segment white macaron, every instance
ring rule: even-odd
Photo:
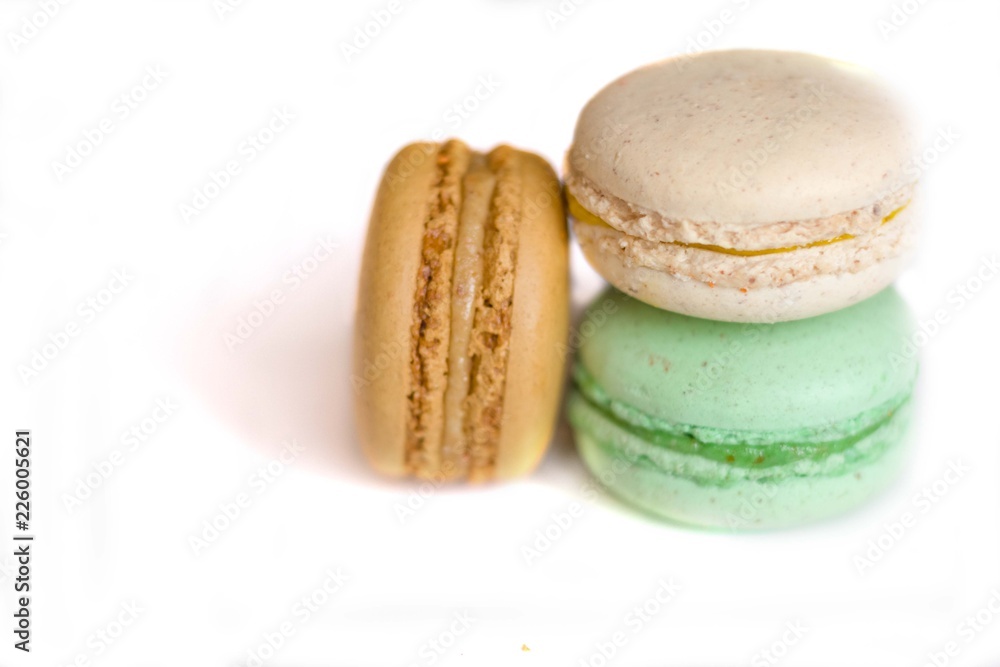
[[[887,84],[864,68],[813,55],[779,51],[738,50],[710,52],[660,62],[627,74],[600,91],[583,109],[567,159],[566,188],[576,234],[589,261],[614,286],[651,305],[692,316],[728,321],[769,322],[799,319],[837,310],[874,295],[897,278],[912,249],[915,233],[913,198],[917,177],[912,130],[904,107]]]

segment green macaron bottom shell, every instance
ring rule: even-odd
[[[903,462],[912,402],[906,397],[871,424],[871,415],[861,416],[855,424],[835,425],[846,432],[860,423],[865,425],[859,432],[832,442],[789,442],[785,433],[775,445],[784,452],[760,461],[764,434],[752,434],[753,445],[702,443],[678,428],[655,432],[629,424],[596,404],[576,388],[569,397],[568,413],[581,457],[596,479],[617,497],[658,517],[686,525],[744,531],[790,527],[841,514],[859,505],[888,485],[896,476]],[[740,436],[732,432],[731,442]]]
[[[913,315],[897,291],[891,288],[845,309],[804,320],[752,325],[698,319],[650,306],[611,288],[589,306],[580,328],[567,414],[582,458],[595,476],[615,495],[659,517],[695,526],[751,530],[792,526],[843,513],[877,493],[892,481],[904,461],[914,388],[920,365],[915,355],[904,352],[915,327]]]

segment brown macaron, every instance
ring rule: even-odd
[[[441,144],[419,143],[404,148],[387,167],[374,204],[362,264],[355,331],[353,384],[357,425],[364,452],[376,469],[388,475],[478,481],[516,477],[536,467],[551,437],[559,404],[569,315],[567,228],[559,181],[551,166],[538,156],[502,145],[487,154],[474,152],[457,139]]]

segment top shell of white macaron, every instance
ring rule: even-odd
[[[588,103],[579,119],[568,161],[570,179],[586,179],[595,189],[672,223],[717,222],[731,229],[827,217],[866,207],[912,185],[918,174],[907,167],[915,148],[908,114],[886,82],[861,67],[813,55],[780,51],[737,50],[710,52],[663,61],[629,73],[607,86]]]

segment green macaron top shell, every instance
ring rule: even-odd
[[[591,400],[634,426],[657,432],[677,430],[692,433],[705,442],[759,444],[832,439],[865,430],[909,397],[917,374],[917,361],[905,345],[914,330],[913,319],[903,299],[892,287],[851,307],[809,319],[773,324],[740,324],[694,318],[651,307],[611,288],[591,305],[580,328],[580,349],[575,373],[577,384]]]

